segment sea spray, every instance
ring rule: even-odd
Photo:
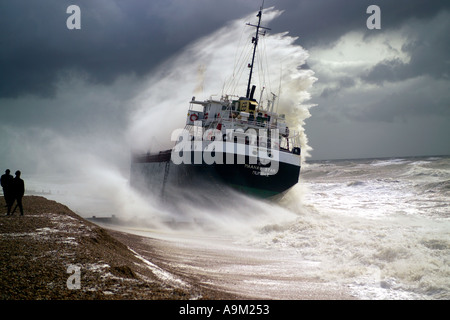
[[[305,170],[301,184],[308,190],[303,195],[302,205],[297,217],[290,221],[268,225],[246,238],[247,243],[272,250],[282,250],[300,260],[307,260],[317,263],[315,269],[304,273],[305,277],[319,279],[325,283],[339,283],[351,289],[357,297],[368,299],[448,299],[450,292],[449,272],[450,248],[448,193],[445,183],[450,177],[450,162],[448,157],[433,157],[429,158],[378,159],[312,162]]]
[[[171,133],[176,129],[184,127],[188,104],[193,95],[198,100],[212,97],[217,99],[226,94],[240,96],[245,95],[248,61],[235,62],[243,59],[237,52],[243,50],[237,46],[250,47],[253,30],[244,24],[254,18],[254,14],[241,19],[233,21],[211,34],[202,38],[186,47],[182,52],[169,59],[156,70],[147,81],[147,89],[134,99],[133,104],[134,111],[131,117],[128,136],[132,148],[136,150],[155,152],[164,148],[172,148]],[[303,128],[304,120],[310,116],[309,109],[311,105],[303,104],[311,98],[308,91],[316,80],[313,70],[301,69],[309,55],[302,47],[295,43],[297,39],[285,33],[269,33],[264,37],[260,37],[261,44],[257,55],[268,64],[256,69],[254,80],[257,84],[258,90],[263,90],[264,97],[272,98],[271,92],[277,95],[276,108],[279,113],[285,113],[287,118],[300,134],[304,158],[310,149]],[[280,11],[270,9],[265,11],[263,23],[267,23],[281,15]],[[244,62],[244,69],[238,67]]]

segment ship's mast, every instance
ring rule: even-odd
[[[263,27],[259,24],[261,24],[262,12],[263,7],[262,5],[257,15],[258,19],[258,24],[256,25],[252,25],[254,24],[247,23],[247,25],[255,27],[256,29],[255,37],[252,38],[253,48],[252,62],[249,64],[250,70],[247,88],[246,98],[250,98],[250,89],[252,76],[255,57],[256,49],[258,43],[259,37],[259,35],[265,35],[266,31],[266,30],[270,30],[269,28]],[[265,29],[264,32],[260,32],[260,29]]]

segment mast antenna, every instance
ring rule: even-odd
[[[255,25],[248,23],[246,24],[248,25],[256,28],[256,32],[254,37],[252,37],[253,49],[252,61],[249,65],[250,70],[247,88],[246,98],[250,98],[250,89],[254,63],[257,44],[259,39],[259,35],[263,35],[263,37],[266,33],[266,30],[271,30],[270,28],[262,27],[261,25],[261,21],[262,13],[264,2],[263,3],[257,15],[258,19],[258,23],[259,24]],[[264,29],[264,31],[260,31],[260,29]]]

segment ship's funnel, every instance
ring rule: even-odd
[[[253,85],[251,91],[251,92],[248,98],[251,100],[254,100],[254,95],[256,87],[257,86]]]

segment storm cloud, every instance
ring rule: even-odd
[[[1,162],[13,161],[4,153],[23,159],[24,155],[13,148],[16,142],[46,131],[39,139],[39,143],[61,139],[55,146],[68,144],[65,138],[78,136],[77,145],[84,140],[114,141],[126,144],[124,136],[133,98],[146,91],[147,79],[172,58],[191,44],[223,27],[230,21],[257,12],[263,1],[160,0],[34,1],[0,1],[0,125],[2,149]],[[436,154],[450,154],[450,100],[449,91],[450,45],[448,40],[450,15],[449,1],[397,0],[393,1],[283,0],[265,0],[264,5],[282,11],[282,15],[268,24],[272,33],[288,32],[310,54],[305,68],[311,68],[318,80],[311,90],[311,117],[306,121],[305,130],[313,150],[311,154],[315,159]],[[81,8],[81,30],[68,30],[66,8],[73,3]],[[381,8],[381,30],[368,30],[366,8],[373,3]],[[127,159],[123,150],[110,147],[105,151],[108,157],[119,156],[125,164]],[[422,143],[410,145],[411,139]]]
[[[0,5],[0,38],[1,44],[0,69],[2,73],[0,80],[0,97],[17,97],[23,94],[33,94],[45,97],[53,96],[56,89],[55,85],[69,72],[81,73],[92,83],[110,84],[120,76],[134,74],[142,77],[171,55],[175,53],[192,41],[219,28],[226,22],[242,15],[243,11],[234,11],[232,2],[196,1],[165,1],[161,0],[145,1],[140,0],[118,1],[113,0],[85,1],[55,1],[43,0],[37,1],[19,0],[17,1],[2,1]],[[81,30],[69,30],[66,26],[66,21],[69,17],[65,10],[73,3],[81,8]],[[251,7],[240,1],[235,1],[246,13]]]

